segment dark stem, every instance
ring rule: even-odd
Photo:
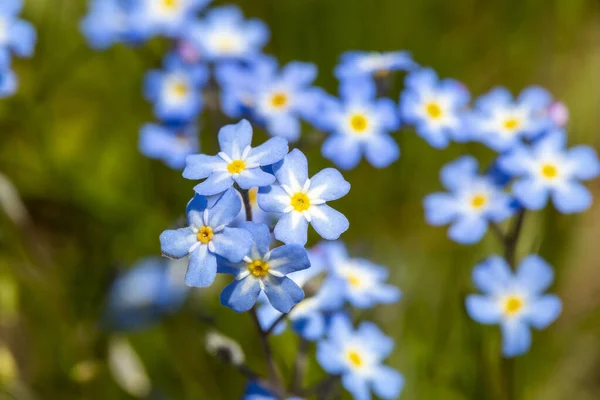
[[[291,393],[298,393],[302,386],[307,369],[308,365],[308,353],[310,342],[304,338],[300,337],[298,345],[298,350],[294,365],[293,375],[291,389]]]
[[[249,192],[250,191],[246,190],[238,189],[242,196],[243,201],[245,210],[246,218],[247,221],[252,221],[252,206],[250,201]]]
[[[521,209],[517,215],[517,216],[511,231],[510,231],[506,237],[505,246],[505,259],[513,269],[516,265],[516,261],[515,258],[517,245],[522,229],[525,216],[525,209]]]
[[[340,380],[340,376],[336,375],[329,375],[311,387],[306,390],[303,394],[307,398],[314,395],[316,399],[323,400],[329,397]]]
[[[256,308],[251,308],[250,313],[258,331],[259,335],[260,342],[264,353],[267,364],[269,377],[269,381],[271,388],[275,391],[278,398],[283,398],[284,390],[278,375],[276,365],[274,360],[272,351],[268,340],[268,336],[265,331],[263,331],[256,313]]]

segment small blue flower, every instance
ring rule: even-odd
[[[405,80],[406,87],[401,96],[400,103],[401,115],[404,121],[415,126],[416,132],[432,146],[439,149],[446,148],[451,140],[463,142],[468,139],[464,124],[464,117],[467,110],[470,95],[465,86],[459,82],[451,79],[440,80],[432,69],[424,68],[411,73]]]
[[[553,121],[549,116],[547,110],[552,100],[551,95],[543,88],[532,86],[523,90],[516,101],[507,89],[500,87],[494,88],[487,94],[482,96],[476,101],[474,109],[469,119],[469,128],[473,140],[480,141],[495,151],[502,152],[509,150],[523,139],[532,139],[553,125]]]
[[[478,162],[470,156],[464,156],[443,167],[440,174],[441,182],[450,193],[434,193],[425,198],[424,203],[426,220],[429,224],[437,226],[452,224],[447,235],[454,241],[464,244],[472,244],[480,241],[487,231],[489,222],[498,223],[513,215],[514,210],[511,198],[500,187],[496,185],[491,176],[478,176]]]
[[[168,257],[178,259],[189,255],[189,264],[185,279],[188,286],[201,287],[210,286],[214,280],[217,272],[217,255],[222,257],[232,262],[240,262],[249,252],[253,242],[250,233],[243,229],[228,227],[229,223],[239,214],[242,205],[238,195],[234,189],[229,189],[223,193],[211,208],[207,208],[208,202],[205,197],[197,195],[191,200],[187,207],[187,217],[189,226],[181,229],[164,231],[160,236],[162,253]]]
[[[164,315],[177,311],[185,300],[189,288],[185,285],[181,261],[171,261],[155,257],[149,257],[139,261],[130,269],[119,275],[111,286],[109,290],[104,319],[109,328],[119,330],[133,330],[142,328],[156,322]]]
[[[204,19],[195,22],[190,25],[185,35],[185,39],[196,46],[198,50],[204,58],[210,61],[218,61],[230,59],[248,59],[260,53],[264,45],[268,42],[270,34],[268,28],[262,21],[255,19],[244,20],[243,14],[239,8],[234,6],[215,7],[208,11]]]
[[[382,333],[374,323],[364,322],[355,331],[347,315],[337,314],[331,321],[328,338],[318,343],[317,352],[317,359],[322,368],[331,375],[341,375],[343,387],[352,394],[355,400],[371,400],[371,390],[379,397],[386,400],[396,399],[400,394],[404,385],[404,378],[398,371],[382,364],[383,360],[391,354],[394,346],[393,340]]]
[[[195,126],[178,127],[164,126],[153,124],[146,124],[141,128],[139,140],[139,148],[142,153],[150,158],[163,160],[169,167],[176,169],[182,169],[185,165],[185,161],[187,156],[198,152],[198,134]]]
[[[353,306],[359,308],[368,308],[380,303],[387,304],[397,302],[401,296],[400,290],[396,287],[385,283],[388,278],[388,270],[384,267],[373,263],[365,259],[351,258],[348,254],[346,248],[342,242],[323,243],[320,247],[324,254],[326,264],[330,274],[328,279],[338,280],[342,282],[342,292],[337,295],[345,299]]]
[[[16,92],[17,88],[17,83],[18,85],[16,74],[9,68],[4,68],[0,67],[0,98],[4,98],[12,95]]]
[[[353,51],[349,51],[342,54],[340,62],[335,71],[336,77],[341,80],[358,77],[383,77],[394,71],[407,71],[412,69],[418,65],[413,60],[409,52],[403,51],[379,52]]]
[[[236,124],[224,126],[219,132],[218,136],[221,152],[216,156],[210,156],[202,154],[189,156],[186,162],[186,167],[182,176],[187,179],[207,179],[193,188],[197,193],[203,195],[212,195],[220,193],[229,188],[236,182],[242,189],[267,186],[275,182],[275,176],[262,170],[260,167],[270,165],[282,160],[288,151],[288,145],[286,140],[281,138],[272,138],[258,147],[251,148],[252,132],[251,124],[245,119]]]
[[[382,168],[388,166],[400,157],[400,150],[398,146],[389,134],[399,128],[400,122],[394,102],[390,99],[376,98],[376,90],[375,83],[370,79],[345,79],[340,86],[340,92],[341,100],[331,98],[322,102],[326,104],[315,122],[318,127],[330,134],[323,144],[322,149],[323,156],[331,160],[339,167],[343,169],[351,169],[357,166],[363,154],[373,167]]]
[[[36,39],[36,32],[33,26],[29,23],[18,18],[23,6],[22,0],[3,0],[0,5],[0,67],[7,67],[10,62],[10,56],[11,52],[20,57],[29,57],[33,55]]]
[[[251,113],[253,120],[265,125],[267,131],[270,135],[282,137],[291,141],[297,141],[301,132],[300,118],[306,119],[315,113],[318,104],[316,100],[316,89],[310,86],[316,77],[317,72],[316,65],[294,61],[284,66],[279,73],[277,69],[277,62],[274,58],[262,55],[243,65],[239,64],[230,64],[221,66],[218,70],[217,75],[222,91],[222,107],[224,112],[232,118],[236,118],[246,113]]]
[[[527,209],[539,210],[547,204],[550,196],[555,207],[562,213],[574,213],[584,211],[592,205],[592,196],[588,189],[579,182],[593,179],[600,175],[600,163],[595,150],[588,146],[577,146],[566,150],[566,134],[561,130],[553,130],[530,146],[521,145],[499,159],[500,166],[508,173],[518,178],[512,187],[513,196]]]
[[[208,69],[202,63],[191,66],[184,63],[176,57],[166,57],[164,71],[153,70],[147,73],[144,85],[146,98],[153,103],[156,116],[161,120],[167,122],[186,122],[196,117],[200,112],[203,105],[201,89],[208,80]]]
[[[324,169],[309,179],[308,174],[308,163],[304,154],[299,150],[295,149],[273,167],[278,184],[259,189],[258,204],[264,211],[282,214],[274,229],[275,238],[287,244],[296,244],[305,245],[307,241],[307,231],[309,222],[320,236],[329,240],[335,240],[348,229],[349,223],[346,217],[326,204],[327,201],[336,200],[346,195],[350,189],[350,184],[344,180],[340,172],[331,168]]]
[[[192,21],[198,12],[208,4],[212,0],[136,0],[132,13],[140,15],[143,19],[145,24],[145,28],[148,32],[148,36],[163,35],[169,37],[177,37],[183,34],[186,24]]]
[[[250,382],[246,388],[244,395],[243,394],[242,400],[278,400],[278,397],[274,394],[268,389],[263,387],[257,382]],[[301,398],[297,397],[287,397],[283,400],[302,400]]]
[[[476,266],[473,271],[473,281],[475,285],[485,295],[469,295],[466,300],[466,308],[469,315],[476,321],[483,324],[499,324],[502,330],[503,338],[503,354],[507,357],[517,356],[525,353],[529,350],[531,343],[531,337],[530,326],[539,329],[543,329],[556,320],[560,313],[562,308],[561,300],[555,295],[544,295],[543,292],[552,284],[554,277],[553,269],[541,258],[535,255],[529,255],[521,263],[514,274],[505,260],[497,256],[492,257]]]
[[[218,259],[218,272],[234,275],[235,280],[225,288],[221,294],[221,303],[231,308],[237,312],[244,312],[250,310],[255,304],[260,293],[264,292],[270,304],[280,312],[287,313],[305,297],[301,288],[292,280],[285,275],[309,268],[310,264],[306,250],[300,245],[286,245],[270,250],[271,235],[267,225],[248,222],[240,227],[251,233],[253,240],[253,245],[241,262],[230,262],[221,258]]]

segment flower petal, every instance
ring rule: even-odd
[[[200,183],[194,187],[195,192],[201,195],[207,196],[219,194],[223,192],[232,187],[234,181],[231,175],[227,172],[214,172],[204,181]]]
[[[521,262],[516,273],[516,278],[520,287],[532,294],[539,294],[546,290],[552,283],[554,279],[554,272],[551,266],[547,262],[537,255],[529,255]]]
[[[325,204],[310,207],[309,211],[311,218],[311,224],[320,236],[328,240],[335,240],[349,228],[349,221],[343,214],[327,205]]]
[[[448,236],[455,241],[462,244],[473,244],[480,241],[487,231],[488,222],[484,218],[477,216],[461,216],[451,226],[448,231]]]
[[[374,323],[368,322],[362,322],[358,328],[356,333],[360,338],[361,342],[382,359],[387,358],[393,350],[394,346],[394,341],[383,333]]]
[[[214,246],[214,252],[232,262],[239,262],[247,255],[248,255],[252,246],[252,237],[248,231],[244,229],[236,228],[226,227],[222,232],[215,234],[211,242]]]
[[[175,230],[165,230],[160,236],[161,250],[164,255],[173,258],[181,258],[188,255],[190,247],[198,241],[197,236],[189,227]]]
[[[269,268],[286,275],[296,271],[304,270],[310,267],[310,263],[307,252],[303,246],[292,244],[286,245],[276,248],[269,253]]]
[[[274,164],[282,160],[288,152],[288,141],[280,137],[276,137],[268,140],[264,143],[256,147],[251,149],[246,159],[246,163],[255,164],[262,166]]]
[[[449,190],[454,191],[469,183],[477,175],[478,163],[476,159],[470,156],[464,156],[444,166],[440,173],[440,179],[443,185]]]
[[[321,151],[323,156],[333,162],[340,168],[347,170],[352,169],[357,166],[360,161],[362,154],[362,150],[361,143],[354,138],[340,134],[333,134],[324,141]]]
[[[237,312],[245,312],[250,310],[255,304],[261,289],[259,280],[249,276],[241,280],[235,280],[225,287],[221,293],[220,298],[221,303]]]
[[[280,213],[287,209],[291,204],[291,198],[280,185],[274,185],[269,187],[264,187],[259,190],[258,197],[258,202],[259,206],[263,211],[268,212],[278,212]]]
[[[493,256],[474,267],[472,275],[472,279],[476,287],[483,292],[487,294],[502,294],[510,284],[513,279],[512,273],[509,264],[501,257],[497,256]]]
[[[384,168],[400,158],[400,148],[390,135],[386,134],[379,134],[377,135],[373,135],[366,143],[365,156],[371,165],[377,168]]]
[[[575,182],[570,182],[554,189],[552,196],[553,203],[559,212],[567,214],[581,212],[590,208],[593,201],[591,193],[586,187],[579,183]]]
[[[528,351],[531,345],[531,332],[528,326],[517,318],[506,322],[502,324],[502,329],[503,353],[505,357],[512,357],[524,354]]]
[[[544,329],[558,318],[562,310],[562,301],[555,295],[546,295],[533,301],[528,305],[525,316],[530,323],[537,329]]]
[[[286,244],[294,244],[305,245],[307,241],[307,236],[308,222],[302,214],[298,212],[292,211],[282,216],[276,225],[274,231],[275,238]]]
[[[183,172],[183,177],[187,179],[193,179],[193,180],[206,178],[214,172],[223,172],[227,170],[227,164],[223,159],[218,156],[210,156],[203,154],[187,155],[185,168]]]
[[[287,313],[304,298],[304,293],[298,285],[290,279],[286,277],[276,277],[268,274],[268,278],[265,281],[265,293],[270,303],[274,308],[283,313]]]
[[[332,341],[327,340],[318,341],[316,356],[320,366],[328,373],[337,375],[343,372],[345,368],[344,360],[341,359],[341,351],[336,344]]]
[[[278,181],[281,185],[285,185],[294,191],[298,191],[301,189],[308,178],[308,163],[305,155],[299,149],[295,149],[285,156],[283,160],[275,164],[273,168]]]
[[[336,200],[346,195],[350,189],[350,183],[345,180],[340,172],[333,168],[326,168],[314,175],[311,179],[310,187],[307,195],[312,199],[319,199],[327,201]]]
[[[247,120],[244,119],[237,123],[238,124],[227,125],[221,128],[218,135],[218,139],[221,151],[228,155],[228,156],[234,160],[240,159],[245,148],[251,145],[252,135],[252,128],[250,124]]]
[[[390,400],[398,398],[404,386],[404,378],[402,374],[391,367],[385,366],[378,366],[374,372],[372,380],[373,390],[377,396],[385,400]]]
[[[567,157],[571,171],[574,177],[581,180],[588,180],[596,178],[600,173],[600,161],[598,160],[598,156],[595,150],[588,146],[577,146],[568,150]]]
[[[242,205],[239,194],[233,189],[229,189],[224,192],[213,206],[213,207],[208,210],[208,222],[211,227],[215,228],[223,225],[227,225],[240,213]]]
[[[346,390],[350,392],[355,400],[371,400],[371,397],[367,380],[363,376],[355,374],[347,373],[342,376],[342,385]]]
[[[541,185],[539,181],[529,178],[516,181],[513,185],[512,190],[513,194],[518,201],[527,209],[538,210],[542,208],[547,204],[549,192],[547,188]]]
[[[259,168],[254,168],[250,169],[247,169],[240,173],[235,179],[241,188],[246,190],[250,189],[254,187],[262,187],[271,185],[275,180],[275,176],[266,172]]]
[[[489,297],[481,295],[469,295],[466,299],[466,308],[467,312],[472,319],[483,324],[497,324],[501,321],[502,315],[502,311],[498,304],[498,301]]]
[[[244,229],[250,233],[253,242],[251,252],[250,250],[251,256],[250,257],[254,259],[264,257],[265,254],[269,252],[269,249],[271,241],[271,235],[268,225],[251,222],[245,222],[240,225],[240,228]]]
[[[207,287],[211,285],[216,277],[217,267],[216,256],[208,251],[208,245],[199,245],[190,255],[188,269],[185,277],[185,281],[188,286],[197,287]]]
[[[458,208],[455,198],[451,194],[445,193],[435,193],[427,196],[424,200],[425,218],[428,223],[435,226],[445,225],[453,221],[458,216]]]

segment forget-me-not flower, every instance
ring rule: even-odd
[[[244,20],[244,16],[239,8],[234,6],[223,6],[210,9],[204,18],[191,24],[185,35],[185,39],[196,46],[202,57],[210,61],[218,61],[230,59],[247,59],[260,53],[264,45],[268,42],[270,34],[268,28],[262,21],[255,19]]]
[[[161,160],[171,168],[180,169],[185,166],[185,161],[187,156],[198,152],[198,135],[196,127],[192,125],[181,127],[164,126],[155,124],[146,124],[141,128],[139,140],[139,146],[140,152],[150,158]]]
[[[396,399],[400,394],[404,385],[404,378],[398,371],[382,364],[383,360],[391,354],[394,346],[393,340],[382,333],[375,324],[368,322],[361,323],[358,329],[354,330],[350,319],[342,314],[337,314],[332,319],[328,333],[328,338],[318,343],[317,352],[317,359],[322,368],[331,375],[341,375],[343,387],[352,394],[355,400],[371,400],[371,390],[379,397],[386,400]]]
[[[521,145],[499,159],[500,166],[508,173],[518,178],[512,187],[513,196],[527,209],[539,210],[547,204],[550,196],[555,207],[562,213],[572,213],[584,211],[592,205],[592,196],[589,190],[579,182],[596,178],[600,173],[600,163],[595,150],[588,146],[577,146],[566,150],[566,134],[561,130],[553,130],[529,146]]]
[[[502,87],[493,88],[489,93],[482,96],[475,102],[475,106],[469,118],[469,131],[472,139],[483,143],[492,149],[499,152],[507,151],[517,144],[521,143],[523,139],[532,139],[552,126],[552,121],[548,114],[547,109],[552,100],[551,95],[541,87],[532,86],[523,90],[515,101],[508,90]]]
[[[385,77],[390,73],[396,71],[409,71],[417,65],[413,60],[409,52],[403,51],[378,52],[356,51],[348,51],[342,54],[340,61],[335,70],[336,77],[340,80],[357,77]]]
[[[176,37],[182,34],[187,23],[189,23],[201,9],[207,5],[211,0],[135,0],[132,12],[141,16],[148,32],[148,36],[161,35],[169,37]]]
[[[435,193],[428,196],[424,199],[425,216],[428,223],[437,226],[451,224],[448,235],[454,241],[464,244],[472,244],[478,242],[485,235],[490,222],[496,223],[507,219],[514,211],[512,200],[490,176],[479,176],[478,171],[478,162],[470,156],[464,156],[444,166],[440,173],[440,180],[449,193]]]
[[[494,256],[476,266],[472,275],[475,286],[485,294],[481,295],[469,295],[466,300],[467,313],[476,321],[483,324],[499,324],[502,330],[503,342],[503,353],[507,358],[523,354],[529,350],[531,343],[531,337],[530,326],[539,329],[544,329],[558,317],[562,308],[561,300],[555,295],[542,294],[553,283],[554,275],[552,268],[541,258],[535,255],[530,255],[521,262],[516,272],[512,272],[507,262],[500,257]]]
[[[30,23],[18,18],[23,6],[22,0],[3,0],[0,4],[0,67],[7,67],[10,63],[10,56],[11,52],[20,57],[30,57],[33,53],[36,40],[36,32],[34,28]]]
[[[400,123],[395,104],[391,99],[381,98],[376,98],[376,89],[375,84],[371,79],[357,78],[343,81],[340,86],[340,100],[331,98],[322,102],[326,105],[317,117],[316,125],[330,134],[323,144],[322,149],[323,156],[331,160],[339,167],[345,169],[351,169],[357,166],[363,155],[374,166],[378,168],[386,167],[399,158],[400,154],[400,148],[389,134],[398,129]]]
[[[470,96],[468,91],[464,85],[452,79],[440,80],[432,69],[424,68],[411,73],[407,77],[405,81],[405,89],[401,96],[400,103],[401,116],[405,122],[415,126],[416,132],[432,146],[436,148],[446,148],[451,140],[460,141],[466,141],[468,137],[465,129],[464,118]]]
[[[221,303],[238,312],[248,311],[254,306],[260,293],[264,292],[270,304],[280,312],[288,312],[305,297],[301,288],[286,275],[296,271],[304,270],[310,267],[310,262],[306,251],[301,245],[286,245],[270,250],[271,234],[267,225],[247,222],[239,226],[252,234],[253,245],[241,262],[234,263],[222,258],[218,258],[218,272],[234,275],[235,280],[225,288],[221,294]]]
[[[203,64],[187,65],[176,56],[166,57],[164,70],[154,70],[147,73],[144,85],[146,99],[153,103],[156,116],[162,121],[175,122],[184,122],[195,118],[201,111],[203,104],[201,89],[208,80],[208,69]]]
[[[236,124],[224,126],[219,132],[218,138],[221,151],[215,156],[210,156],[203,154],[188,156],[183,174],[183,178],[196,180],[207,178],[193,189],[198,193],[204,195],[212,195],[220,193],[229,188],[236,182],[242,189],[267,186],[275,182],[275,176],[262,170],[260,167],[270,165],[282,160],[288,151],[288,145],[286,140],[282,138],[272,138],[256,148],[251,148],[252,128],[248,120],[243,120]]]
[[[259,189],[259,205],[264,211],[282,214],[274,229],[275,238],[287,244],[298,244],[305,245],[307,241],[307,230],[310,222],[319,235],[328,240],[336,239],[349,228],[349,222],[344,215],[330,207],[326,202],[338,199],[346,195],[350,189],[350,185],[342,176],[340,172],[332,168],[325,169],[316,174],[312,178],[308,179],[308,163],[304,154],[299,149],[295,149],[273,167],[278,184]]]
[[[234,189],[229,189],[222,194],[212,207],[208,208],[208,203],[205,197],[197,195],[191,200],[187,207],[188,227],[175,230],[166,230],[160,236],[161,249],[163,254],[171,258],[182,258],[189,255],[189,262],[185,280],[189,286],[204,287],[211,285],[215,278],[217,271],[217,256],[220,256],[232,262],[240,262],[249,252],[253,242],[250,233],[243,229],[228,226],[241,210],[242,204],[237,193]]]

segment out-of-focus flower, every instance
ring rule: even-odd
[[[485,95],[481,96],[475,103],[475,107],[469,118],[469,129],[472,139],[481,142],[496,151],[503,152],[520,143],[522,139],[532,139],[552,126],[552,122],[546,110],[552,99],[550,94],[543,88],[532,86],[523,90],[517,99],[513,100],[511,93],[506,89],[501,87],[495,88]]]
[[[577,146],[566,150],[566,134],[561,130],[554,130],[535,142],[530,146],[521,145],[499,159],[500,166],[508,173],[518,178],[512,187],[513,196],[527,209],[539,210],[547,204],[550,196],[555,207],[562,213],[572,213],[584,211],[592,205],[592,196],[589,190],[579,182],[590,180],[600,175],[600,163],[595,150],[588,146]]]
[[[282,160],[288,151],[288,145],[286,140],[282,138],[272,138],[258,147],[251,148],[252,128],[248,120],[242,120],[238,124],[224,126],[219,132],[218,138],[221,151],[215,157],[202,154],[189,156],[182,176],[187,179],[206,179],[193,189],[198,193],[204,195],[214,195],[225,191],[236,183],[243,189],[267,186],[275,182],[275,177],[271,174],[264,171],[259,167],[270,165]]]
[[[501,187],[495,184],[491,177],[478,175],[478,162],[470,156],[464,156],[444,166],[440,173],[440,180],[449,193],[435,193],[428,196],[424,199],[425,216],[428,223],[437,226],[451,224],[448,235],[452,240],[464,244],[472,244],[480,241],[487,231],[489,222],[499,223],[511,216],[514,211],[511,197],[503,191]]]
[[[16,93],[18,84],[16,75],[7,65],[6,67],[0,67],[0,98],[3,98],[11,96]]]
[[[273,167],[278,184],[259,189],[259,205],[264,211],[282,214],[274,229],[275,238],[287,244],[306,245],[308,224],[312,225],[319,235],[328,240],[335,240],[349,228],[349,222],[344,215],[330,207],[326,202],[338,199],[346,195],[350,189],[350,184],[344,179],[339,171],[331,168],[324,169],[309,179],[308,174],[308,163],[304,154],[299,150],[295,149]]]
[[[169,37],[177,37],[181,36],[185,28],[186,24],[190,23],[199,11],[208,4],[212,0],[137,0],[133,5],[132,13],[140,15],[142,19],[149,36],[162,35]]]
[[[152,389],[151,382],[148,376],[143,363],[129,342],[125,337],[117,336],[110,338],[108,345],[108,361],[109,369],[113,378],[120,388],[130,395],[137,398],[144,398],[148,396]]]
[[[236,341],[217,332],[208,332],[205,339],[205,343],[207,351],[214,356],[229,364],[239,366],[243,364],[245,360],[245,355],[240,345]]]
[[[401,96],[400,103],[401,116],[405,122],[415,126],[416,132],[432,146],[439,149],[447,147],[451,140],[462,142],[468,139],[464,121],[470,96],[465,86],[459,82],[451,79],[440,80],[432,69],[424,68],[409,74],[405,81],[405,89]]]
[[[146,124],[141,128],[139,140],[139,146],[140,152],[150,158],[161,160],[170,167],[176,169],[182,169],[185,165],[186,156],[199,152],[197,127],[190,125],[181,127],[177,126],[166,126],[155,124]]]
[[[502,330],[503,338],[503,354],[508,358],[526,353],[531,345],[531,337],[530,326],[539,329],[544,329],[558,317],[562,308],[561,300],[555,295],[544,295],[543,292],[552,284],[554,277],[553,269],[539,256],[531,255],[523,260],[514,274],[505,260],[497,256],[492,257],[476,266],[473,272],[473,281],[476,287],[484,293],[483,295],[469,295],[466,300],[467,312],[474,320],[483,324],[499,324]]]
[[[567,124],[569,120],[569,111],[566,105],[559,101],[555,101],[549,106],[547,111],[549,116],[557,127],[564,128]]]
[[[277,69],[277,62],[274,58],[267,56],[261,56],[253,59],[245,64],[230,64],[221,66],[217,73],[222,92],[222,108],[227,115],[233,118],[238,118],[246,114],[251,114],[253,120],[265,125],[267,131],[270,135],[282,137],[291,141],[297,141],[301,133],[300,118],[307,119],[314,115],[318,107],[316,96],[317,89],[311,86],[317,74],[317,69],[314,64],[298,62],[292,62],[284,66],[279,73]]]
[[[188,121],[196,117],[201,111],[203,104],[201,89],[206,83],[208,79],[208,69],[202,64],[196,64],[192,65],[186,64],[180,59],[172,55],[165,59],[164,71],[153,70],[147,73],[144,85],[145,97],[154,104],[155,115],[162,121],[179,123]]]
[[[292,280],[285,275],[309,268],[310,264],[306,250],[301,246],[292,244],[282,246],[269,251],[271,235],[267,225],[248,222],[240,226],[251,234],[253,239],[253,245],[242,261],[237,263],[218,258],[218,272],[233,275],[236,279],[221,292],[221,303],[238,312],[244,312],[250,310],[256,302],[260,293],[264,292],[270,304],[280,312],[286,313],[305,297],[301,288]]]
[[[342,54],[340,61],[335,70],[335,74],[338,79],[343,80],[349,78],[369,76],[367,77],[383,77],[394,71],[408,71],[418,66],[413,60],[409,52],[403,51],[377,52],[355,51],[349,51]]]
[[[29,57],[33,55],[36,39],[36,32],[34,28],[30,23],[18,18],[18,16],[22,10],[23,3],[22,0],[3,0],[0,6],[0,67],[9,67],[11,56],[11,52],[20,57]]]
[[[262,21],[255,19],[244,20],[244,16],[239,8],[234,6],[215,7],[208,11],[203,19],[190,24],[184,36],[185,40],[195,45],[203,58],[212,61],[218,61],[234,59],[247,59],[260,53],[264,45],[268,42],[270,34],[268,28]]]
[[[250,382],[246,388],[245,392],[241,400],[278,400],[279,398],[268,389],[263,387],[257,382]],[[287,397],[283,400],[302,400],[301,398],[297,397]]]
[[[13,355],[9,348],[2,342],[0,342],[0,384],[4,387],[12,383],[17,380],[18,376],[18,369],[17,364]]]
[[[241,210],[241,202],[235,190],[229,189],[223,193],[212,207],[208,208],[208,202],[205,197],[197,195],[191,200],[187,207],[188,227],[175,230],[166,230],[160,236],[161,247],[163,254],[171,258],[179,259],[189,255],[189,262],[185,280],[189,286],[200,287],[210,286],[214,280],[217,272],[217,255],[223,257],[232,262],[240,262],[249,251],[253,243],[251,235],[245,230],[228,226]]]
[[[349,169],[356,167],[363,155],[374,166],[378,168],[386,167],[399,158],[400,154],[399,147],[388,133],[398,129],[400,123],[395,104],[391,99],[381,98],[376,98],[376,89],[375,84],[371,79],[361,78],[343,80],[340,86],[340,100],[324,95],[328,98],[322,100],[324,106],[322,111],[316,116],[316,125],[330,134],[323,144],[322,151],[323,156],[331,160],[340,168]]]
[[[382,399],[394,399],[399,396],[404,385],[404,378],[398,371],[382,364],[383,360],[391,354],[394,346],[393,340],[383,334],[375,324],[368,322],[363,322],[355,331],[349,318],[341,313],[332,318],[327,338],[318,343],[317,352],[317,360],[324,370],[333,375],[342,375],[342,385],[358,400],[371,400],[371,390]]]

